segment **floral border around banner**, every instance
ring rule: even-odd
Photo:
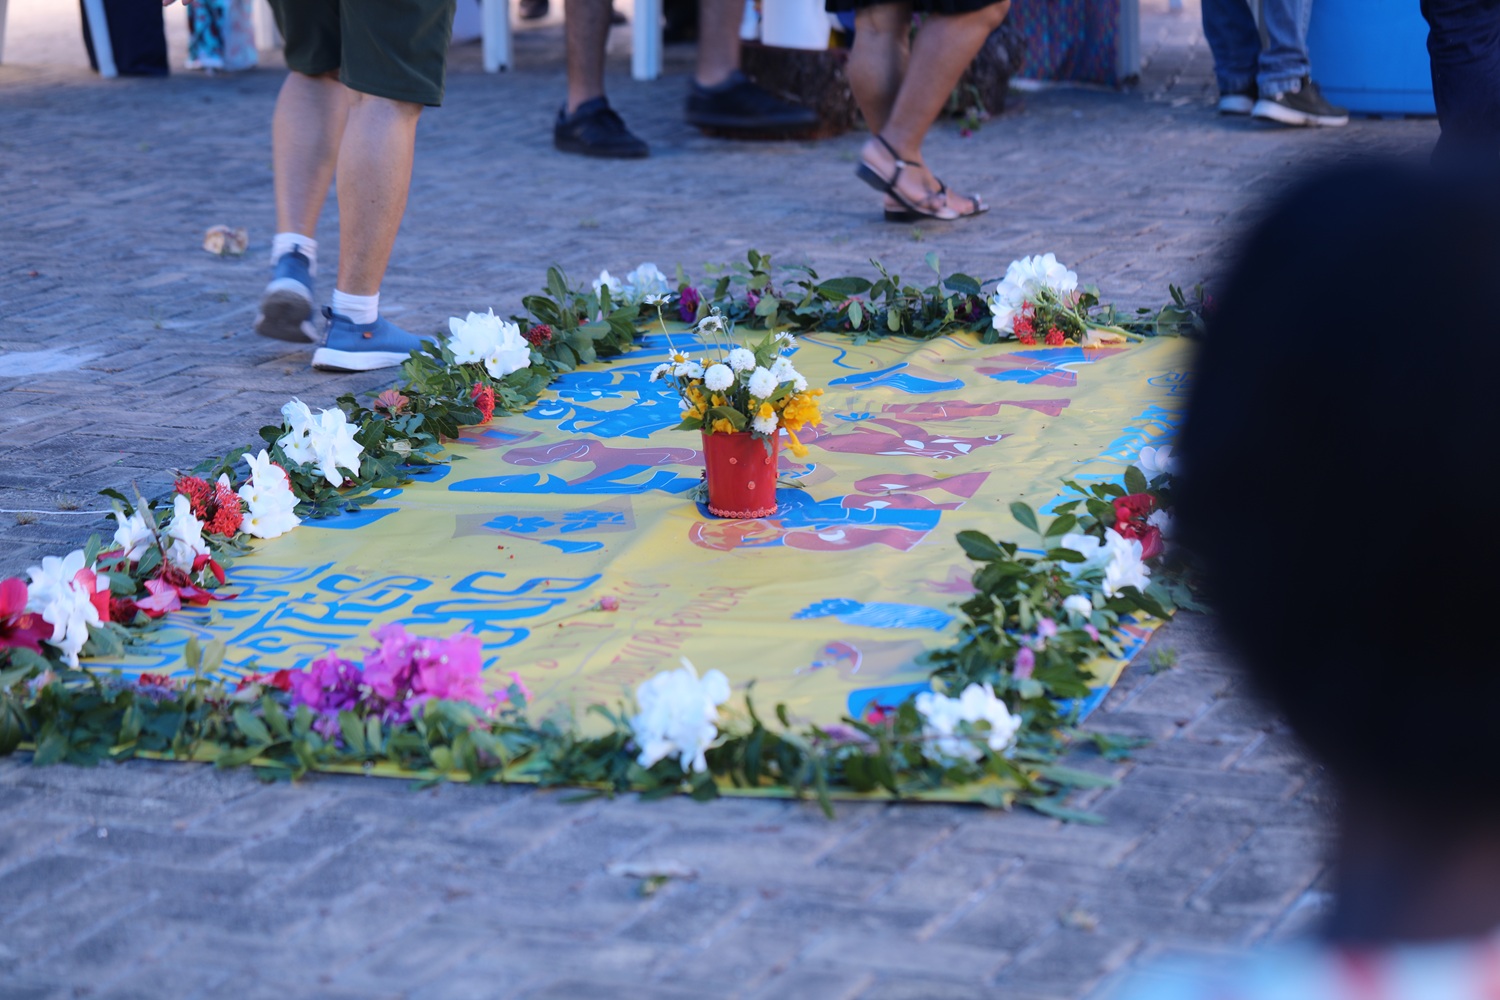
[[[574,287],[558,268],[549,269],[546,292],[522,300],[529,316],[501,319],[491,311],[450,321],[450,337],[410,356],[398,387],[316,413],[296,399],[260,434],[264,442],[200,464],[160,506],[115,491],[115,533],[0,584],[0,755],[30,747],[35,764],[89,764],[138,756],[252,766],[269,778],[295,778],[314,770],[409,774],[426,780],[517,781],[646,795],[814,794],[826,810],[845,794],[968,799],[1006,808],[1018,803],[1070,820],[1094,819],[1063,804],[1068,792],[1109,780],[1058,763],[1071,748],[1087,744],[1111,759],[1125,754],[1132,742],[1075,729],[1097,659],[1121,656],[1121,623],[1195,606],[1171,538],[1171,448],[1145,449],[1121,484],[1066,485],[1080,494],[1044,526],[1027,504],[1011,504],[1012,516],[1041,542],[1038,548],[962,531],[957,540],[977,566],[956,644],[927,655],[934,690],[824,727],[791,719],[782,705],[768,724],[748,693],[733,711],[724,674],[686,662],[641,684],[632,705],[588,707],[608,724],[605,735],[583,735],[569,719],[530,720],[520,678],[496,696],[481,683],[482,643],[467,632],[443,639],[410,636],[399,624],[377,629],[360,663],[330,654],[303,670],[237,677],[222,670],[223,646],[187,646],[189,677],[100,675],[81,664],[87,656],[119,654],[173,611],[227,599],[225,565],[249,553],[251,539],[278,537],[306,520],[364,506],[424,467],[449,461],[443,447],[461,428],[530,406],[558,373],[630,351],[646,320],[670,310],[685,324],[727,321],[765,329],[834,330],[860,340],[889,335],[928,338],[966,330],[989,342],[1011,339],[1082,345],[1201,330],[1202,289],[1127,320],[1049,255],[1014,262],[989,296],[967,275],[941,276],[926,289],[909,286],[875,262],[880,279],[821,278],[807,266],[773,270],[770,258],[751,250],[745,264],[709,269],[718,278],[707,291],[646,263],[620,280],[605,271],[588,288]],[[606,614],[619,606],[607,596],[591,610]]]

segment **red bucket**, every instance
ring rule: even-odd
[[[748,431],[733,433],[703,433],[703,450],[707,471],[708,505],[710,512],[721,517],[742,519],[772,516],[777,511],[776,486],[778,474],[778,436],[767,439],[756,438]]]

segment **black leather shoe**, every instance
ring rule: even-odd
[[[685,117],[688,123],[703,129],[732,131],[749,137],[770,137],[817,128],[820,119],[815,111],[772,95],[736,70],[724,83],[710,89],[694,83],[687,100]]]
[[[630,132],[621,118],[609,105],[607,98],[601,96],[585,102],[578,107],[572,115],[566,114],[566,107],[560,110],[554,129],[554,145],[559,151],[600,158],[631,159],[649,157],[649,147],[645,142]]]

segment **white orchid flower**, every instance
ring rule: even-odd
[[[700,679],[692,663],[683,657],[681,668],[656,674],[637,688],[636,698],[639,711],[629,722],[639,749],[638,764],[648,768],[664,758],[676,756],[683,769],[701,773],[707,770],[705,752],[717,736],[718,707],[730,698],[730,687],[726,676],[718,670],[710,670]]]

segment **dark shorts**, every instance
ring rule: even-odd
[[[289,69],[307,75],[322,75],[338,69],[341,81],[350,89],[388,99],[432,106],[441,105],[444,92],[446,61],[457,0],[269,0],[285,43],[285,59]]]

